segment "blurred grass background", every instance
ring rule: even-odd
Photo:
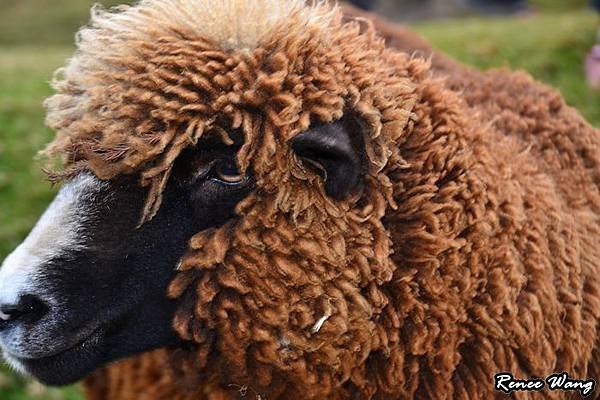
[[[51,93],[48,83],[54,70],[63,64],[73,50],[74,31],[87,22],[92,1],[86,0],[0,0],[0,261],[21,241],[52,197],[54,192],[32,158],[51,138],[52,134],[44,125],[43,99]],[[490,18],[472,17],[450,20],[415,23],[414,28],[428,38],[434,45],[466,63],[485,68],[503,66],[528,70],[535,77],[561,90],[569,103],[580,110],[593,124],[600,127],[600,93],[587,88],[583,74],[583,62],[585,55],[594,43],[600,21],[592,11],[585,8],[586,0],[531,0],[534,14],[524,17],[500,17]],[[81,396],[77,387],[62,389],[49,389],[11,373],[7,367],[0,366],[0,400],[80,400]],[[106,0],[99,3],[106,5],[118,4],[119,0]]]

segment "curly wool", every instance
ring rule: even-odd
[[[483,73],[453,65],[440,80],[430,73],[429,63],[386,48],[367,22],[344,22],[340,10],[319,4],[309,11],[321,22],[308,27],[302,12],[292,12],[282,25],[270,28],[253,49],[230,50],[194,33],[175,30],[133,40],[126,36],[113,35],[131,54],[127,57],[102,57],[84,50],[94,45],[83,38],[72,66],[93,55],[102,61],[91,68],[67,68],[57,95],[48,101],[50,125],[59,131],[51,150],[65,155],[66,168],[89,168],[105,180],[119,174],[140,172],[143,184],[151,185],[147,217],[155,210],[171,166],[183,148],[196,144],[202,135],[220,133],[219,125],[242,129],[246,140],[238,156],[241,167],[253,169],[258,189],[237,207],[239,218],[218,229],[197,233],[168,294],[181,302],[173,326],[189,346],[175,350],[161,350],[117,363],[95,374],[86,382],[90,399],[230,399],[245,395],[263,398],[368,398],[465,399],[493,398],[492,375],[507,370],[520,377],[541,376],[563,370],[581,378],[600,376],[600,274],[600,198],[599,135],[559,95],[523,74],[500,71]],[[363,189],[340,203],[326,197],[320,178],[294,157],[289,140],[315,122],[331,122],[346,113],[354,114],[362,123],[369,168]],[[547,398],[561,398],[562,392],[543,392]],[[155,0],[156,5],[176,0]]]

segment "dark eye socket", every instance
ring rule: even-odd
[[[228,158],[216,161],[212,168],[211,175],[212,180],[223,184],[232,185],[236,185],[241,184],[247,181],[247,176],[241,173],[238,167],[234,158]]]

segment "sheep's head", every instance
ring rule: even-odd
[[[78,34],[78,52],[55,81],[56,94],[47,101],[48,123],[58,134],[46,153],[61,156],[64,164],[57,176],[65,181],[59,195],[24,243],[6,260],[0,274],[0,344],[11,363],[52,384],[74,381],[106,362],[160,346],[177,347],[196,377],[234,384],[249,384],[272,393],[300,390],[321,394],[351,379],[353,371],[373,350],[386,350],[376,322],[388,300],[380,287],[391,279],[390,240],[381,220],[387,209],[395,207],[389,175],[404,168],[397,146],[410,123],[415,98],[413,81],[425,74],[425,63],[386,50],[367,22],[344,22],[340,11],[321,3],[306,7],[301,0],[143,0],[139,4],[108,12],[95,9],[91,25]]]

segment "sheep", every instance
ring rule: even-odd
[[[111,12],[94,9],[91,24],[78,34],[78,50],[54,83],[57,93],[46,101],[48,125],[58,134],[45,153],[63,166],[50,172],[51,179],[65,181],[61,191],[26,240],[5,260],[0,275],[0,346],[9,363],[50,385],[73,382],[96,370],[86,381],[88,399],[304,398],[479,399],[503,396],[494,386],[494,376],[503,371],[523,380],[565,371],[578,380],[600,376],[600,200],[599,133],[567,105],[559,94],[520,72],[478,72],[451,61],[446,72],[420,57],[388,47],[369,21],[347,19],[338,7],[320,3],[308,6],[299,0],[146,0]],[[563,398],[574,393],[547,390],[539,393],[521,392],[516,397]]]

